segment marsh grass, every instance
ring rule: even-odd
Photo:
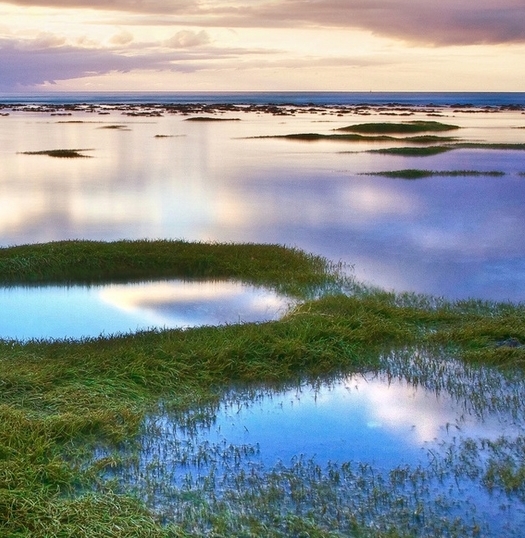
[[[441,141],[446,143],[446,145],[433,145],[425,147],[396,147],[376,149],[366,151],[369,153],[374,153],[399,156],[418,157],[432,156],[454,150],[461,149],[473,149],[494,150],[507,151],[512,150],[517,151],[521,151],[525,150],[525,144],[515,143],[485,143],[463,142],[454,142],[454,139],[446,139],[443,137],[433,137],[413,137],[406,139],[414,143],[430,143],[432,144]]]
[[[398,134],[428,132],[440,132],[461,129],[456,125],[446,124],[435,121],[407,121],[409,122],[393,123],[389,122],[379,123],[365,123],[352,125],[336,129],[339,131],[370,134]]]
[[[209,116],[196,116],[194,117],[186,118],[185,121],[200,122],[207,122],[228,121],[240,121],[240,118],[228,118]]]
[[[111,125],[106,125],[99,127],[99,129],[112,130],[129,130],[129,128],[127,125],[123,124],[109,124]]]
[[[323,498],[331,511],[329,480],[347,480],[341,470],[311,482],[308,464],[292,474],[284,468],[276,476],[244,477],[244,486],[217,500],[204,499],[187,478],[187,486],[172,492],[171,509],[184,511],[184,520],[167,524],[161,511],[147,510],[124,483],[105,479],[108,470],[124,469],[117,448],[136,442],[146,417],[161,405],[181,415],[212,406],[232,383],[278,383],[354,371],[379,369],[385,353],[418,345],[440,350],[473,364],[488,364],[522,371],[525,366],[525,348],[499,345],[510,338],[525,342],[525,306],[474,302],[451,303],[421,296],[398,295],[361,287],[343,274],[341,267],[300,251],[272,245],[201,244],[178,241],[121,241],[113,243],[69,241],[0,249],[0,281],[7,285],[41,282],[87,282],[184,276],[212,278],[226,277],[273,286],[306,300],[279,322],[143,332],[95,339],[20,342],[0,340],[0,535],[30,538],[70,537],[299,536],[334,536],[351,533],[357,536],[418,536],[417,525],[408,531],[398,530],[397,518],[377,529],[368,515],[373,503],[389,503],[391,513],[403,518],[404,501],[397,502],[373,477],[354,484],[364,492],[361,508],[341,504],[324,518],[308,506]],[[486,481],[520,492],[525,477],[519,466],[497,459]],[[417,505],[409,505],[407,517],[430,513]],[[93,461],[94,447],[105,447],[108,456]],[[163,488],[166,484],[160,479],[150,487]],[[213,493],[211,477],[204,485]],[[440,529],[450,529],[449,522],[443,521]],[[409,496],[418,495],[420,484]]]
[[[431,156],[445,153],[454,149],[452,146],[430,146],[426,147],[396,147],[372,150],[367,151],[370,153],[375,153],[400,156],[419,157]]]
[[[309,142],[324,140],[329,140],[347,142],[386,142],[401,141],[406,143],[421,144],[431,144],[457,141],[456,137],[447,137],[430,135],[426,135],[407,137],[402,138],[388,135],[372,135],[352,133],[338,134],[304,133],[293,133],[284,135],[270,135],[251,137],[248,138],[266,139],[264,138],[295,140]]]
[[[399,179],[406,179],[410,180],[421,179],[431,177],[474,177],[481,176],[500,177],[505,175],[505,173],[501,171],[489,171],[467,170],[459,170],[441,171],[417,169],[405,169],[401,170],[385,171],[366,173],[361,175],[373,175]]]
[[[93,151],[89,149],[55,149],[53,150],[32,151],[26,152],[21,152],[22,154],[27,155],[45,155],[56,158],[90,158],[90,156],[84,155],[80,152]]]

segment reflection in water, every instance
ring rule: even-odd
[[[394,142],[346,143],[327,141],[303,143],[294,140],[250,138],[255,136],[307,132],[331,133],[333,129],[364,120],[350,113],[342,117],[312,113],[284,117],[246,112],[235,122],[188,122],[178,115],[124,121],[119,110],[104,118],[103,122],[125,124],[128,129],[100,129],[101,124],[77,110],[70,119],[84,123],[60,123],[42,113],[14,113],[0,121],[0,139],[4,141],[0,155],[0,246],[62,239],[181,238],[197,240],[266,242],[291,245],[355,266],[355,277],[382,287],[460,297],[512,300],[525,300],[525,225],[523,177],[518,174],[525,172],[525,152],[463,149],[429,157],[404,157],[362,152],[390,145]],[[465,140],[497,142],[525,142],[524,116],[518,112],[461,115],[447,109],[444,121],[464,126],[454,134]],[[443,177],[412,181],[365,176],[360,173],[404,168],[501,170],[505,177]],[[91,149],[89,159],[53,159],[47,156],[23,155],[19,152],[67,147]],[[372,112],[365,121],[385,121],[385,117]],[[415,113],[410,120],[427,120],[425,113]],[[175,135],[170,138],[155,138],[157,134]]]
[[[410,382],[398,371],[402,363],[409,372],[408,352],[387,358],[392,368],[381,373],[357,374],[313,386],[305,384],[284,390],[231,390],[217,405],[186,414],[161,413],[147,418],[138,455],[134,452],[130,465],[109,474],[120,480],[126,490],[131,488],[170,519],[185,520],[186,498],[199,498],[212,504],[225,495],[230,510],[252,510],[253,496],[267,495],[272,486],[282,493],[280,511],[284,507],[298,513],[314,505],[318,522],[333,510],[348,514],[383,527],[399,520],[399,528],[425,537],[421,523],[439,525],[435,535],[448,535],[440,525],[445,521],[466,526],[480,525],[483,536],[520,536],[514,533],[525,523],[525,492],[522,485],[509,492],[490,475],[499,466],[518,469],[523,462],[525,431],[525,402],[515,396],[525,392],[525,379],[518,373],[503,374],[490,368],[476,369],[446,358],[430,357],[414,351],[415,368]],[[417,366],[438,362],[440,367],[428,368],[426,378],[417,380]],[[483,394],[478,392],[477,382],[482,382],[487,390]],[[294,490],[295,485],[304,488],[302,496]]]
[[[26,339],[37,338],[78,338],[129,332],[154,328],[184,328],[203,325],[216,325],[230,323],[266,321],[280,318],[286,311],[293,301],[268,290],[231,281],[200,282],[175,280],[171,281],[93,286],[68,286],[16,287],[0,288],[0,338]]]

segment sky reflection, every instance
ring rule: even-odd
[[[277,319],[285,313],[292,301],[265,289],[232,282],[163,281],[157,282],[95,286],[74,286],[16,287],[0,288],[0,338],[25,340],[33,338],[79,338],[130,332],[155,328],[183,328],[204,325],[217,325],[227,323],[252,322]]]
[[[335,128],[362,121],[358,117],[312,114],[281,117],[245,113],[235,122],[189,122],[179,115],[132,120],[115,111],[99,120],[97,116],[77,112],[64,123],[39,113],[16,113],[0,121],[0,139],[7,142],[1,152],[0,183],[0,245],[67,239],[180,238],[191,240],[270,242],[295,246],[354,266],[355,277],[385,288],[429,293],[456,298],[472,297],[519,301],[525,299],[525,241],[524,186],[525,158],[524,152],[463,149],[425,158],[388,156],[361,152],[391,143],[296,142],[291,140],[249,138],[254,136],[300,132],[331,132]],[[466,127],[458,133],[465,139],[519,142],[525,140],[525,117],[517,112],[443,118]],[[414,182],[360,175],[369,172],[404,168],[502,170],[505,177],[435,177]],[[88,159],[65,159],[24,155],[18,152],[59,148],[85,148]],[[386,119],[372,114],[366,121]],[[126,129],[100,128],[119,124]],[[428,119],[423,113],[409,119]]]
[[[314,387],[306,385],[283,392],[271,392],[258,394],[247,400],[235,395],[223,401],[208,432],[204,429],[198,434],[201,441],[205,439],[213,443],[258,445],[261,461],[270,466],[280,461],[286,464],[299,455],[314,459],[319,463],[352,461],[370,463],[385,469],[408,463],[412,465],[425,462],[428,450],[462,439],[472,438],[495,439],[506,434],[517,435],[522,429],[514,414],[524,415],[524,409],[492,412],[482,408],[478,414],[463,400],[468,399],[468,392],[460,395],[443,390],[437,391],[383,374],[355,374],[333,384],[324,384]],[[167,436],[176,424],[165,423]],[[506,386],[501,392],[514,390],[512,386]]]

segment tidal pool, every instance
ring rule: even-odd
[[[267,321],[277,319],[287,311],[293,301],[270,290],[233,281],[198,281],[168,280],[166,281],[84,286],[21,286],[0,288],[0,338],[24,340],[98,337],[150,329],[185,328],[202,325],[216,325],[234,323]]]
[[[522,480],[508,480],[522,475],[525,452],[525,380],[522,374],[467,366],[445,356],[437,357],[413,350],[386,356],[383,371],[363,373],[282,388],[234,388],[224,395],[216,405],[177,414],[162,411],[147,418],[139,443],[120,453],[120,463],[106,474],[143,499],[167,521],[205,529],[207,516],[227,508],[234,519],[252,515],[262,521],[287,511],[306,518],[310,512],[321,525],[349,532],[353,520],[380,530],[392,528],[419,536],[519,536],[525,522],[525,488]],[[100,451],[100,459],[110,455]]]

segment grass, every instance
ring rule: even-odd
[[[417,144],[433,144],[437,142],[451,142],[457,139],[453,137],[446,137],[427,135],[400,138],[387,135],[366,135],[353,133],[339,134],[303,133],[293,133],[284,135],[271,135],[251,137],[252,138],[278,138],[310,142],[322,140],[327,140],[349,142],[375,142],[400,141]]]
[[[370,153],[375,153],[402,156],[410,156],[421,157],[437,155],[443,153],[453,150],[454,146],[429,146],[427,147],[396,147],[372,150],[369,150]]]
[[[99,129],[114,130],[127,130],[129,129],[127,125],[121,124],[112,124],[110,125],[106,125],[99,127]]]
[[[186,121],[203,122],[229,121],[240,121],[240,119],[238,118],[227,118],[208,116],[196,116],[194,117],[186,118],[185,122]]]
[[[459,126],[447,124],[435,121],[411,121],[399,123],[365,123],[352,125],[337,129],[339,131],[372,134],[402,134],[426,132],[438,132],[456,130],[460,128]]]
[[[32,151],[26,152],[22,152],[22,154],[27,155],[45,155],[56,158],[89,158],[89,156],[84,155],[79,152],[91,151],[87,149],[53,149],[55,150]]]
[[[453,303],[422,296],[398,295],[360,287],[325,259],[275,245],[189,243],[180,241],[121,241],[113,243],[67,241],[0,249],[0,281],[6,285],[40,282],[62,283],[155,278],[170,276],[233,278],[273,286],[304,298],[305,302],[279,322],[149,332],[76,341],[0,341],[0,535],[26,538],[79,537],[294,536],[340,537],[337,512],[321,520],[314,512],[280,503],[280,492],[292,490],[296,500],[303,494],[330,495],[329,481],[338,479],[335,472],[317,480],[310,490],[306,476],[314,477],[308,469],[291,475],[285,469],[274,477],[254,477],[241,492],[246,501],[239,504],[234,489],[231,496],[208,505],[192,488],[179,490],[171,506],[185,510],[184,523],[163,524],[162,517],[150,511],[125,488],[103,478],[106,471],[121,466],[115,450],[137,438],[146,416],[161,405],[182,413],[213,404],[232,383],[282,383],[351,371],[378,369],[385,354],[414,345],[444,350],[471,363],[496,365],[502,368],[525,369],[525,348],[498,345],[510,339],[525,343],[525,306],[471,301]],[[395,522],[378,530],[353,507],[346,507],[344,515],[353,536],[414,536],[418,533],[398,531]],[[518,489],[524,478],[517,467],[509,474],[495,461],[490,479]],[[371,475],[361,486],[366,492],[363,508],[374,499],[375,478]],[[105,446],[110,456],[93,461],[93,447]],[[403,511],[391,497],[392,510]]]
[[[295,249],[274,245],[193,243],[184,241],[163,241],[145,240],[141,241],[121,241],[110,243],[91,241],[65,241],[31,245],[21,245],[0,250],[0,283],[6,284],[39,283],[85,283],[170,278],[201,278],[213,279],[234,278],[258,285],[265,285],[282,289],[285,294],[300,295],[307,289],[311,290],[330,284],[336,285],[337,279],[329,275],[330,263],[323,258],[309,255]]]
[[[501,171],[490,171],[468,170],[456,170],[442,171],[418,169],[405,169],[401,170],[384,171],[361,174],[364,175],[373,175],[399,179],[420,179],[437,176],[442,177],[466,177],[481,176],[500,177],[505,175],[505,173]]]

